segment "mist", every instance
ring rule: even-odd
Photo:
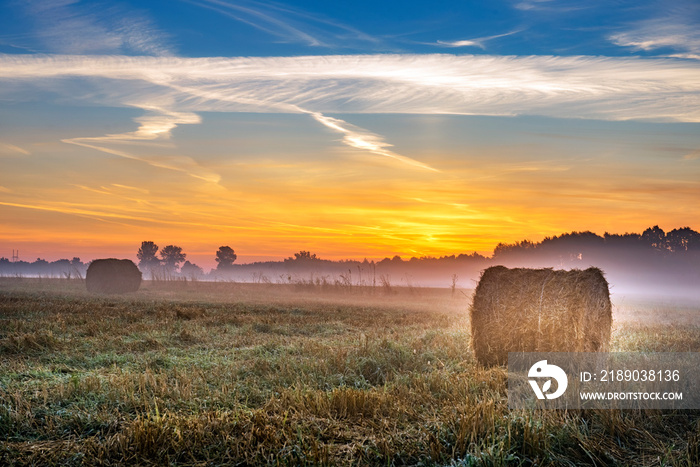
[[[496,264],[511,267],[569,269],[599,268],[604,272],[614,299],[622,300],[630,296],[672,300],[679,303],[700,303],[700,234],[686,226],[666,232],[654,225],[642,233],[606,234],[601,236],[591,232],[573,232],[546,238],[540,242],[524,241],[498,244],[490,257],[475,253],[436,257],[404,258],[396,256],[379,261],[357,260],[324,260],[312,252],[302,251],[282,260],[229,265],[225,268],[215,268],[206,273],[201,267],[187,261],[180,268],[172,268],[164,275],[156,258],[157,268],[140,264],[145,280],[217,281],[251,283],[288,284],[303,286],[315,286],[317,290],[357,287],[371,287],[389,290],[395,287],[417,288],[422,287],[451,288],[454,293],[462,293],[475,287],[483,270]],[[76,258],[50,262],[40,259],[30,263],[0,258],[0,277],[38,277],[83,278],[89,263]]]

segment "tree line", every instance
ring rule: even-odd
[[[202,267],[188,260],[183,248],[169,244],[162,249],[153,241],[143,241],[136,254],[139,267],[147,279],[200,278],[252,281],[288,282],[296,278],[340,278],[354,284],[375,283],[381,276],[390,277],[395,283],[440,285],[454,283],[457,274],[465,284],[478,278],[480,272],[491,265],[500,264],[513,267],[585,268],[591,266],[600,267],[618,283],[633,282],[700,284],[700,233],[688,227],[679,228],[666,232],[658,226],[652,226],[640,233],[606,234],[598,235],[589,231],[565,233],[558,236],[548,237],[539,242],[523,240],[512,243],[498,243],[490,257],[475,253],[433,257],[414,257],[407,259],[395,256],[378,261],[343,260],[339,261],[324,260],[311,251],[302,250],[280,261],[270,261],[236,265],[237,253],[229,246],[220,246],[213,256],[217,266],[206,274]],[[19,261],[13,262],[6,258],[0,258],[0,276],[17,276],[84,277],[88,264],[75,257],[51,262],[38,258],[33,262]]]
[[[668,257],[693,256],[700,253],[700,234],[689,227],[679,228],[666,232],[657,225],[648,228],[640,234],[634,233],[616,234],[606,233],[602,236],[589,231],[568,233],[558,236],[548,237],[537,243],[525,240],[509,244],[500,242],[495,248],[493,254],[493,259],[511,259],[515,257],[536,257],[569,256],[570,260],[583,259],[583,254],[604,251],[632,252],[641,255],[664,256]]]
[[[140,270],[151,274],[152,278],[157,278],[162,275],[165,278],[171,278],[180,269],[179,273],[184,276],[196,278],[204,274],[203,269],[199,266],[186,260],[186,255],[181,247],[174,245],[168,245],[163,248],[158,256],[159,247],[152,241],[143,241],[136,255],[139,261],[138,266]],[[216,270],[222,272],[227,272],[231,270],[234,262],[238,258],[235,252],[230,246],[222,246],[215,252],[215,260],[217,264]],[[180,266],[184,261],[184,265]]]

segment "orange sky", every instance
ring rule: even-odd
[[[595,154],[536,160],[537,145],[464,148],[463,154],[419,153],[414,155],[439,169],[439,173],[395,165],[390,159],[376,160],[356,150],[332,148],[306,160],[290,160],[284,156],[212,158],[208,168],[222,176],[216,184],[184,174],[77,147],[67,148],[74,163],[61,164],[38,144],[24,144],[33,154],[5,156],[4,162],[27,168],[13,177],[3,174],[0,212],[4,220],[0,238],[4,256],[9,257],[12,249],[20,249],[22,259],[115,256],[133,258],[142,240],[182,246],[190,259],[205,267],[214,267],[214,253],[220,245],[230,245],[239,255],[239,262],[284,258],[299,250],[310,250],[327,259],[380,259],[387,256],[438,256],[476,251],[489,254],[499,241],[533,240],[574,230],[592,230],[598,233],[636,231],[658,223],[667,230],[691,224],[700,217],[698,184],[692,181],[700,179],[696,161],[676,161],[665,168],[664,178],[656,175],[656,164],[628,164]],[[49,170],[31,164],[34,158],[46,159]],[[325,143],[333,145],[332,134]]]
[[[134,259],[142,240],[181,246],[190,259],[206,269],[214,266],[214,254],[220,245],[232,246],[242,262],[285,258],[302,249],[329,259],[379,259],[392,256],[435,256],[477,252],[490,254],[497,243],[540,239],[570,231],[639,232],[650,226],[700,228],[700,137],[696,99],[700,83],[696,62],[575,58],[435,56],[230,59],[173,59],[148,57],[0,56],[0,80],[12,84],[0,89],[0,165],[0,256],[10,257],[15,248],[24,260],[115,256]],[[506,115],[509,108],[518,108],[523,115]]]

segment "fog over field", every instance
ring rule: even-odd
[[[138,463],[198,465],[204,462],[258,465],[296,464],[365,465],[417,464],[436,465],[597,465],[606,464],[658,466],[661,456],[671,465],[694,465],[698,462],[697,410],[509,410],[506,367],[485,367],[474,361],[468,311],[472,291],[463,289],[406,287],[331,287],[299,282],[286,284],[197,281],[146,281],[138,292],[121,295],[88,294],[81,279],[2,277],[0,283],[0,458],[14,465],[66,465]],[[668,298],[614,297],[611,350],[615,352],[700,352],[700,307]]]
[[[402,258],[397,256],[379,261],[357,260],[332,261],[323,259],[308,251],[301,251],[283,260],[237,264],[235,251],[227,246],[230,258],[208,271],[186,260],[187,256],[180,247],[170,246],[167,251],[175,251],[179,255],[176,263],[168,263],[154,242],[144,242],[142,246],[152,243],[152,257],[137,261],[146,280],[177,280],[222,281],[307,285],[321,288],[358,287],[388,288],[395,287],[432,287],[458,289],[474,289],[483,270],[494,265],[513,267],[571,269],[599,268],[605,273],[614,296],[641,295],[700,301],[700,234],[687,227],[665,232],[655,225],[640,233],[597,235],[591,232],[574,232],[546,238],[540,242],[522,241],[511,244],[500,243],[490,257],[474,253],[438,257]],[[0,275],[11,277],[84,277],[87,265],[78,258],[57,261],[13,262],[6,258],[0,258]]]
[[[168,465],[173,466],[423,466],[427,467],[584,466],[699,467],[700,463],[700,374],[696,364],[700,347],[700,4],[699,0],[289,1],[285,0],[13,0],[0,2],[0,466]],[[539,351],[589,357],[618,377],[606,400],[580,397],[588,372],[539,355]],[[646,367],[644,382],[616,364],[629,353]],[[513,353],[535,358],[520,374],[507,366]]]

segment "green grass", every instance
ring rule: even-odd
[[[471,352],[467,311],[469,294],[452,295],[450,289],[393,289],[392,293],[357,288],[325,293],[286,285],[214,283],[146,283],[140,292],[122,297],[88,295],[79,281],[0,279],[0,464],[33,465],[79,464],[276,465],[696,465],[700,460],[700,411],[512,411],[507,408],[506,369],[478,367]],[[625,309],[615,323],[613,350],[700,351],[700,327],[690,319],[698,310],[685,307],[678,313],[683,325],[672,322],[673,309],[666,307],[663,321],[654,321],[640,303],[638,314],[646,319],[638,324],[634,309]]]

